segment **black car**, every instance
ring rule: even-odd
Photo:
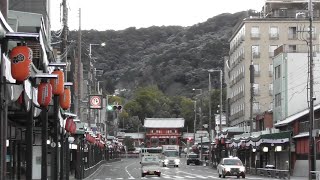
[[[201,162],[198,154],[192,153],[191,153],[187,155],[187,165],[191,164],[200,165]]]

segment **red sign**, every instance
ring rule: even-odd
[[[102,109],[102,95],[90,95],[90,96],[89,100],[90,98],[89,104],[90,102],[90,109]]]

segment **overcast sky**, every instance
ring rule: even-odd
[[[78,29],[79,25],[78,14],[80,7],[82,12],[82,29],[94,29],[102,31],[107,29],[120,30],[130,27],[137,27],[137,28],[154,26],[166,26],[171,25],[190,26],[205,21],[210,18],[222,13],[233,13],[250,9],[261,10],[264,0],[89,0],[67,0],[69,9],[69,21],[68,23],[70,30]],[[53,31],[61,28],[60,15],[60,4],[63,0],[51,0],[51,22]]]

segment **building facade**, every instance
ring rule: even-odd
[[[146,129],[146,143],[145,143],[147,147],[158,147],[164,145],[180,145],[180,140],[182,137],[182,129],[184,126],[185,120],[182,118],[146,118],[144,121],[144,126]]]
[[[273,64],[274,50],[286,43],[294,51],[297,44],[303,44],[308,37],[308,28],[309,22],[302,12],[306,12],[307,2],[295,1],[274,1],[266,0],[262,12],[248,17],[243,20],[234,32],[230,40],[230,47],[229,58],[226,62],[229,68],[225,68],[225,74],[229,77],[227,82],[228,90],[227,96],[229,104],[229,122],[230,126],[248,126],[250,117],[250,73],[249,68],[251,64],[254,66],[254,80],[253,89],[254,93],[253,110],[253,117],[261,113],[273,108]],[[314,33],[313,38],[315,42],[319,41],[319,37],[317,32],[320,28],[318,19],[319,15],[319,1],[314,1]],[[252,127],[257,127],[254,122]]]

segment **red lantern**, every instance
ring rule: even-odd
[[[73,119],[71,118],[67,118],[65,126],[65,130],[69,132],[70,132],[71,125],[73,121]]]
[[[58,77],[56,79],[52,79],[51,78],[50,83],[52,86],[52,93],[55,95],[62,95],[62,94],[64,91],[64,75],[63,71],[59,70],[60,69],[55,69],[52,73],[52,74],[56,74]]]
[[[50,104],[52,97],[52,87],[50,83],[46,82],[41,82],[38,87],[38,99],[37,99],[40,106],[42,107],[46,107]]]
[[[12,49],[12,50],[10,54],[11,64],[11,71],[12,77],[18,81],[23,81],[27,79],[30,75],[30,67],[32,60],[32,50],[28,47],[24,45],[19,45]]]
[[[223,138],[221,138],[221,144],[225,144],[225,139]]]
[[[76,132],[76,125],[74,121],[73,121],[71,125],[70,133],[73,134],[77,133]]]
[[[71,104],[71,93],[70,89],[66,88],[65,87],[63,94],[59,96],[60,104],[61,108],[64,110],[66,110],[70,108]]]
[[[215,139],[215,144],[219,144],[219,139]]]
[[[89,141],[89,134],[87,132],[86,136],[86,140]]]

